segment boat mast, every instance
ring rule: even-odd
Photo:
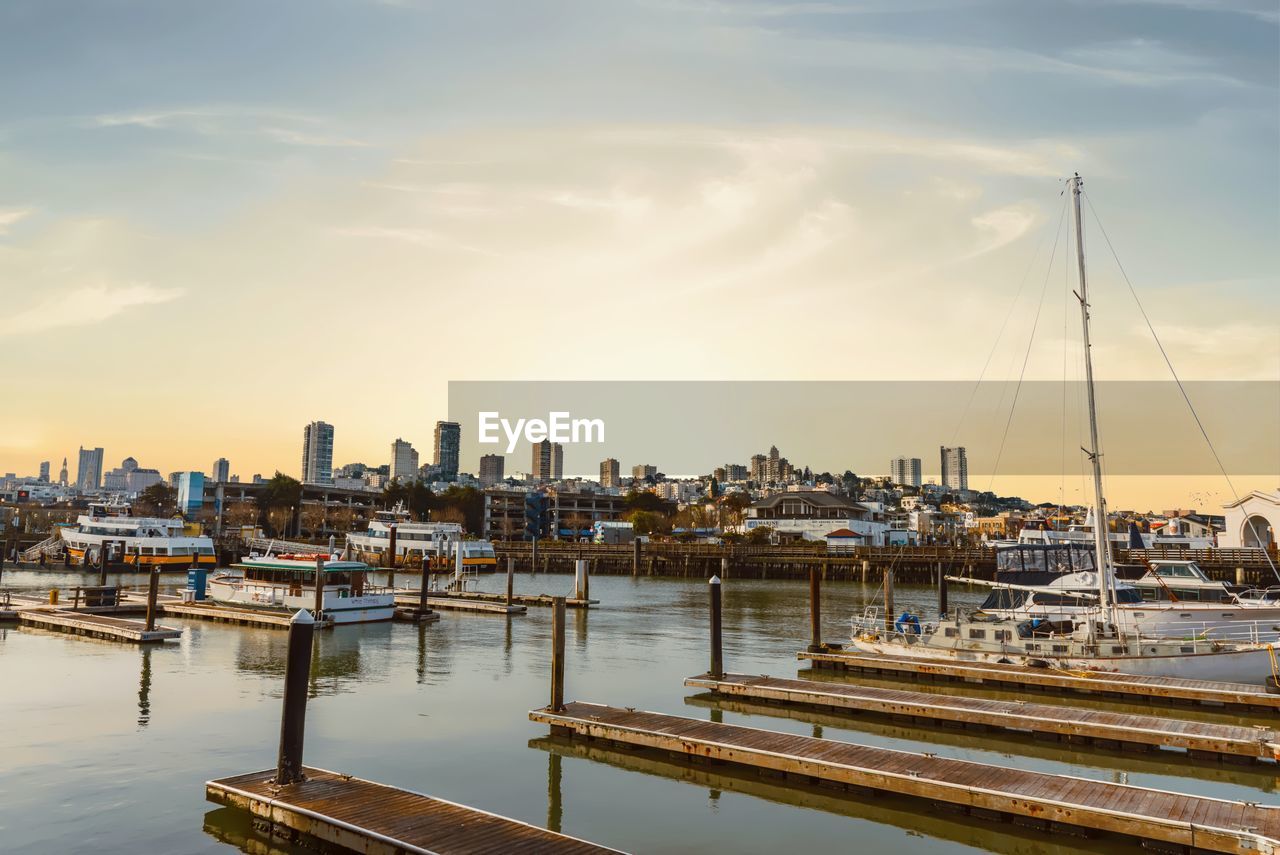
[[[1076,294],[1081,310],[1091,449],[1084,449],[1092,465],[1095,502],[1095,516],[1093,530],[1097,562],[1098,582],[1101,611],[1104,617],[1113,624],[1112,605],[1109,595],[1109,575],[1112,569],[1109,538],[1107,534],[1107,512],[1103,492],[1094,380],[1091,356],[1090,321],[1082,228],[1081,195],[1082,178],[1077,172],[1069,181],[1071,187],[1075,228],[1079,290]]]

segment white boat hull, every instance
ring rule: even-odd
[[[234,577],[216,577],[208,582],[208,595],[213,601],[230,605],[295,610],[312,610],[315,604],[315,592],[304,589],[301,593],[293,593],[287,587],[247,583]],[[393,619],[395,610],[394,596],[389,593],[366,594],[359,596],[344,596],[342,590],[325,590],[323,597],[324,615],[336,624],[373,622]]]

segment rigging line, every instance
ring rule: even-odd
[[[1022,386],[1043,307],[1048,284],[1052,274],[1052,268],[1062,233],[1062,227],[1065,220],[1066,207],[1065,198],[1058,226],[1055,230],[1055,240],[1050,254],[1045,277],[1019,375],[1008,415],[996,457],[988,487],[988,492],[992,491],[994,480],[998,470]]]
[[[1042,235],[1040,240],[1021,277],[1018,288],[1006,314],[992,347],[980,372],[978,380],[974,384],[951,439],[950,445],[954,447],[964,421],[969,411],[977,391],[988,369],[1023,291],[1037,259],[1047,240],[1047,235]],[[1059,192],[1063,200],[1063,210],[1066,206],[1065,190]]]
[[[1240,503],[1240,497],[1204,425],[1147,314],[1144,307],[1117,254],[1087,194],[1082,192],[1096,223],[1112,255],[1149,331],[1193,418],[1235,500]],[[1280,580],[1280,572],[1264,547],[1263,553],[1273,574]],[[1249,522],[1256,541],[1258,533],[1253,523]]]
[[[1061,478],[1059,495],[1058,512],[1060,517],[1065,504],[1066,465],[1068,353],[1069,335],[1068,331],[1069,311],[1069,298],[1071,294],[1070,281],[1071,264],[1069,255],[1064,261],[1063,318],[1062,347],[1062,385],[1061,408]]]

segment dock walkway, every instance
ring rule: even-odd
[[[453,596],[435,595],[428,595],[427,604],[431,609],[512,615],[526,614],[527,608],[523,605],[505,605],[505,599],[501,602],[491,602],[480,600],[466,599]],[[395,597],[395,605],[403,607],[417,608],[419,602],[419,595],[417,591],[410,592],[398,592]]]
[[[319,769],[304,768],[305,782],[283,786],[274,785],[274,769],[210,781],[205,786],[208,801],[245,810],[278,826],[360,853],[429,853],[471,855],[514,852],[565,855],[595,855],[617,851],[494,814],[425,795]]]
[[[469,592],[442,592],[433,595],[453,599],[460,599],[473,601],[506,604],[505,593],[467,591]],[[512,603],[516,605],[538,607],[552,607],[555,599],[552,595],[544,594],[533,595],[527,594],[513,594]],[[567,608],[588,608],[593,605],[599,604],[600,600],[565,597],[565,604]]]
[[[871,672],[920,679],[948,680],[981,684],[1013,685],[1022,689],[1118,696],[1131,700],[1140,699],[1155,704],[1200,704],[1225,707],[1239,707],[1267,711],[1280,710],[1280,694],[1268,693],[1262,685],[1147,676],[1095,671],[1066,671],[1012,664],[998,664],[887,656],[843,651],[814,652],[802,651],[796,654],[799,660],[809,660],[817,668]]]
[[[1178,845],[1231,853],[1280,852],[1280,808],[1182,794],[1101,781],[1041,773],[921,754],[587,703],[571,703],[558,713],[547,708],[528,713],[531,720],[549,725],[554,733],[608,741],[633,748],[664,750],[698,762],[730,762],[800,782],[864,791],[887,791],[956,805],[976,816],[997,819],[1008,815],[1048,831],[1057,826],[1083,827]]]
[[[65,632],[96,638],[145,644],[180,638],[182,634],[182,629],[158,626],[149,632],[143,622],[95,614],[87,614],[47,607],[24,609],[20,611],[17,618],[20,624],[41,629]]]
[[[1045,734],[1076,741],[1091,741],[1106,747],[1136,746],[1142,748],[1159,747],[1180,749],[1198,757],[1280,760],[1280,733],[1272,729],[1181,720],[1034,703],[931,694],[867,686],[759,676],[726,674],[719,680],[706,675],[686,679],[685,686],[707,689],[720,695],[849,712],[868,713],[963,726]]]

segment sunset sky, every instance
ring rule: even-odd
[[[431,2],[427,0],[120,0],[99,3],[9,0],[0,12],[0,320],[0,470],[28,474],[85,446],[104,446],[108,468],[127,455],[167,473],[230,458],[234,474],[297,472],[303,424],[320,418],[336,425],[335,462],[387,463],[390,441],[403,436],[429,457],[434,421],[446,417],[449,380],[704,380],[1017,379],[1053,379],[1078,376],[1078,332],[1060,220],[1062,180],[1076,170],[1173,363],[1184,378],[1280,380],[1280,170],[1277,165],[1280,14],[1270,0],[737,2],[714,0]],[[1169,375],[1103,239],[1088,231],[1100,377],[1167,380]],[[1222,480],[1118,479],[1116,503],[1160,507],[1223,500]],[[1009,484],[1031,498],[1057,498],[1058,484]],[[1275,474],[1237,480],[1237,489],[1276,487]],[[950,441],[957,414],[942,414],[937,445]],[[518,451],[507,470],[528,468]]]

